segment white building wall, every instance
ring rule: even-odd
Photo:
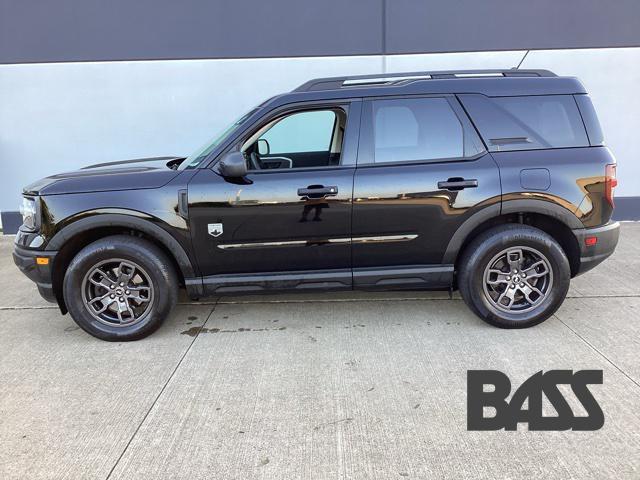
[[[493,68],[512,68],[523,58],[525,51],[461,53],[387,56],[316,57],[269,59],[146,61],[0,65],[0,211],[16,211],[19,204],[21,187],[41,177],[97,162],[160,155],[186,155],[210,138],[228,122],[268,97],[291,89],[311,78],[336,75],[446,69]],[[640,96],[633,92],[640,83],[640,48],[530,51],[521,68],[546,68],[562,75],[577,75],[591,94],[604,129],[607,142],[618,158],[621,183],[617,191],[619,196],[640,196],[640,163],[635,159],[634,140],[640,130]]]

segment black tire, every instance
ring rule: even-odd
[[[488,323],[501,328],[526,328],[541,323],[555,313],[564,300],[568,291],[571,277],[569,261],[560,245],[548,234],[536,228],[520,224],[507,224],[490,229],[482,233],[466,247],[458,262],[458,287],[465,302],[475,314]],[[508,260],[518,259],[518,253],[532,264],[538,256],[542,261],[537,268],[541,273],[531,270],[525,284],[520,272],[527,271],[525,267],[516,275],[511,277],[512,271],[507,265]],[[514,290],[520,306],[515,303],[513,307],[505,306],[511,299],[500,300],[502,288]],[[541,282],[531,284],[546,295],[534,294],[529,286],[529,282]],[[505,267],[497,275],[494,261]],[[537,279],[532,276],[542,275],[546,268],[552,273]],[[521,286],[525,288],[533,301],[526,299]],[[518,306],[521,310],[510,310]],[[495,283],[489,285],[488,279]]]
[[[110,341],[127,341],[141,339],[155,331],[163,322],[177,302],[178,291],[178,281],[176,273],[170,260],[164,252],[149,241],[129,235],[116,235],[100,239],[83,248],[72,260],[65,274],[63,290],[65,302],[73,319],[83,330],[100,339]],[[123,288],[118,284],[108,285],[117,280],[122,273],[132,277]],[[117,288],[117,292],[122,296],[111,300],[109,288]],[[100,297],[107,297],[103,304],[101,300],[91,303],[91,298]],[[95,313],[109,302],[111,302],[104,313]],[[96,280],[103,280],[107,285],[97,285]],[[128,310],[120,311],[119,305],[126,305]],[[109,268],[116,265],[121,267]]]

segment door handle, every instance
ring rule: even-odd
[[[306,188],[299,188],[297,191],[298,196],[310,198],[322,198],[328,196],[333,196],[337,195],[338,191],[337,186],[310,185]]]
[[[457,191],[462,190],[466,188],[475,188],[479,185],[477,179],[466,179],[459,177],[448,178],[446,181],[439,181],[437,185],[439,189],[444,189],[452,191]]]

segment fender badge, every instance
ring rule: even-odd
[[[223,224],[221,223],[216,223],[214,224],[208,224],[208,232],[210,236],[216,237],[220,236],[223,232]]]

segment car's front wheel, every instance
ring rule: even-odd
[[[568,291],[570,280],[570,268],[568,260],[561,246],[548,234],[531,226],[516,224],[511,224],[494,228],[482,233],[467,246],[458,264],[458,286],[465,302],[478,316],[489,323],[502,328],[523,328],[535,325],[550,317],[561,305]]]
[[[141,238],[125,235],[117,235],[104,238],[92,243],[81,250],[70,263],[64,278],[64,297],[69,312],[76,323],[93,336],[110,341],[123,341],[140,339],[155,331],[163,322],[177,301],[177,278],[172,264],[163,251],[151,243]]]

